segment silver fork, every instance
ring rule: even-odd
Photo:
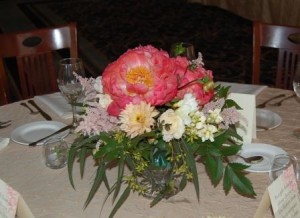
[[[255,107],[258,108],[262,108],[266,107],[266,106],[269,102],[273,100],[281,97],[285,97],[285,94],[280,94],[278,95],[273,97],[260,104]]]
[[[38,111],[34,111],[24,102],[23,102],[19,104],[25,107],[30,110],[30,114],[35,115],[33,114],[38,114],[39,112]]]
[[[0,122],[0,129],[5,128],[11,125],[11,120],[7,120],[9,121]]]
[[[7,120],[9,121],[2,121],[4,122],[0,121],[0,126],[3,125],[7,124],[11,122],[11,120]]]
[[[275,103],[271,104],[268,105],[272,106],[281,106],[284,101],[288,99],[292,98],[296,96],[296,94],[294,94],[292,95],[282,99],[279,101]]]

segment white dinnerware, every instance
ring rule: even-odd
[[[22,145],[29,145],[29,144],[49,135],[66,126],[64,123],[56,121],[36,121],[38,122],[34,122],[22,125],[13,130],[11,134],[11,139],[15,142]],[[69,130],[60,133],[55,136],[57,137],[63,138],[65,137],[69,134]],[[41,142],[36,145],[40,145],[44,143],[45,142]]]
[[[245,157],[258,156],[262,156],[263,160],[259,162],[255,162],[250,164],[245,162],[242,158],[238,157],[233,161],[235,162],[242,163],[250,166],[244,171],[253,172],[269,172],[269,171],[271,167],[271,163],[275,156],[281,154],[287,154],[284,150],[279,147],[273,145],[260,143],[250,143],[248,144],[244,144],[239,154],[241,156]]]
[[[279,126],[282,122],[282,118],[276,113],[266,109],[261,109],[257,108],[256,111],[256,126],[257,126],[256,130],[259,131],[263,131],[273,129]]]

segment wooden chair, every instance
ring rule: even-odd
[[[5,65],[4,59],[9,58],[16,58],[19,82],[20,82],[21,98],[24,99],[30,98],[36,95],[51,93],[58,90],[56,79],[55,58],[55,51],[63,49],[69,50],[69,56],[74,58],[78,57],[77,38],[77,34],[76,23],[71,22],[70,24],[61,26],[30,30],[32,31],[26,31],[0,34],[0,106],[9,102],[8,75],[7,68]],[[17,72],[10,72],[11,74]]]
[[[255,84],[260,84],[260,71],[261,51],[261,47],[267,47],[274,48],[278,49],[277,69],[276,76],[276,82],[275,87],[279,88],[288,89],[292,89],[292,80],[297,69],[300,70],[300,63],[299,65],[300,57],[300,27],[285,26],[279,25],[273,25],[254,21],[253,26],[253,60],[252,83]]]

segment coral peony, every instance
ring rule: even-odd
[[[178,57],[175,59],[177,67],[177,72],[180,78],[179,89],[176,97],[183,98],[186,93],[192,93],[196,98],[199,104],[199,105],[203,105],[210,101],[213,96],[214,92],[213,86],[211,86],[213,77],[212,75],[212,71],[208,70],[207,70],[201,65],[195,66],[195,68],[193,69],[189,69],[189,63],[187,59],[182,57]]]
[[[113,101],[108,108],[108,112],[112,115],[117,116],[126,105],[130,103],[136,104],[142,101],[144,101],[152,105],[162,105],[172,100],[176,96],[178,87],[175,62],[165,51],[161,51],[149,45],[150,46],[140,46],[134,49],[129,50],[108,66],[104,71],[102,75],[103,90],[105,94],[109,94]]]

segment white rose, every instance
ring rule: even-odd
[[[189,125],[191,122],[191,117],[188,115],[192,112],[194,112],[198,110],[198,104],[195,97],[190,93],[186,94],[185,94],[184,98],[178,102],[173,106],[178,107],[178,109],[176,109],[176,114],[181,117],[185,125]]]
[[[159,121],[163,126],[163,132],[162,130],[163,138],[166,142],[168,142],[174,138],[176,139],[180,139],[185,131],[185,126],[183,121],[180,116],[177,115],[174,110],[170,109],[166,111],[160,116]]]

